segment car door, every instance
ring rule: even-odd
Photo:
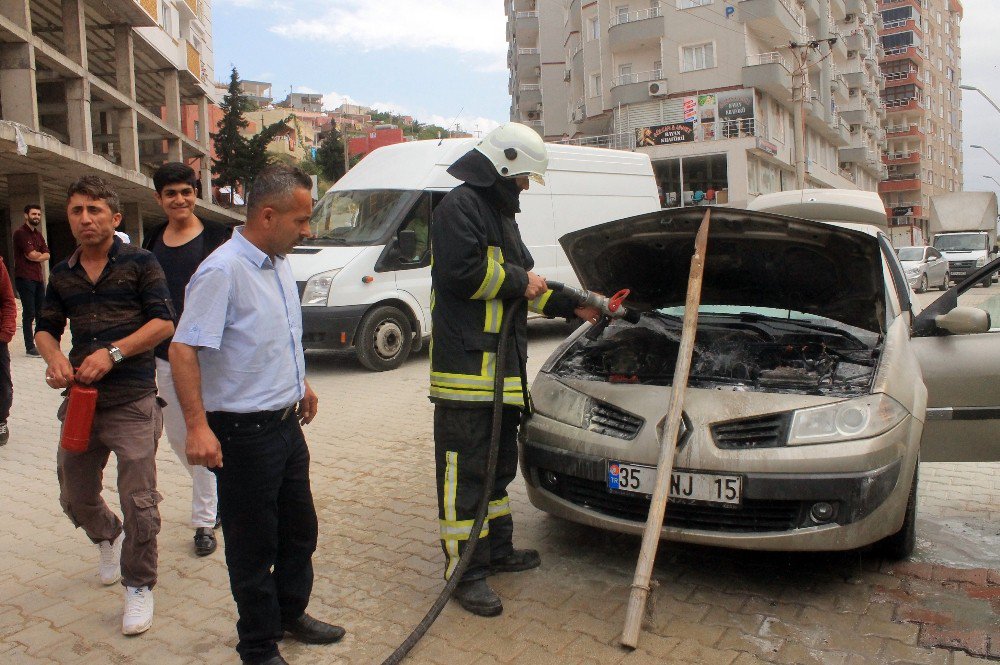
[[[947,268],[946,263],[940,253],[931,246],[926,249],[927,255],[927,259],[929,282],[931,287],[942,285]]]
[[[913,326],[914,334],[911,344],[921,368],[928,393],[928,406],[921,447],[921,461],[987,462],[1000,461],[1000,287],[990,285],[988,289],[972,288],[1000,270],[1000,260],[995,260],[943,294],[915,318]],[[987,332],[953,335],[939,330],[934,322],[936,317],[947,313],[960,306],[977,308],[987,312],[992,320]]]

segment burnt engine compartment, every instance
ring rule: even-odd
[[[834,324],[815,325],[795,320],[701,314],[699,321],[689,380],[690,386],[728,390],[828,395],[850,397],[869,393],[881,347],[878,334],[852,329],[838,330]],[[555,375],[566,378],[652,385],[671,385],[680,344],[681,322],[679,318],[653,312],[644,314],[637,325],[618,320],[599,324],[576,340],[551,370]]]

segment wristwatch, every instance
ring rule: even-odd
[[[119,348],[113,345],[109,345],[106,350],[108,350],[114,365],[118,365],[124,361],[125,357]]]

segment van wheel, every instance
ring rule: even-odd
[[[885,538],[877,544],[878,550],[888,559],[897,561],[907,559],[913,552],[916,542],[916,527],[917,495],[919,458],[914,471],[903,524],[899,531]]]
[[[397,368],[406,360],[412,347],[412,329],[408,319],[399,309],[391,306],[379,306],[368,312],[361,321],[355,341],[355,350],[360,363],[371,371],[385,371]]]

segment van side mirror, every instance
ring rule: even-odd
[[[952,334],[958,335],[975,334],[988,332],[991,328],[991,319],[989,313],[984,310],[975,307],[959,306],[942,315],[936,316],[934,320],[937,327]]]
[[[415,231],[409,229],[405,229],[398,232],[397,237],[397,244],[399,249],[400,257],[405,261],[412,261],[417,251],[417,240]]]

